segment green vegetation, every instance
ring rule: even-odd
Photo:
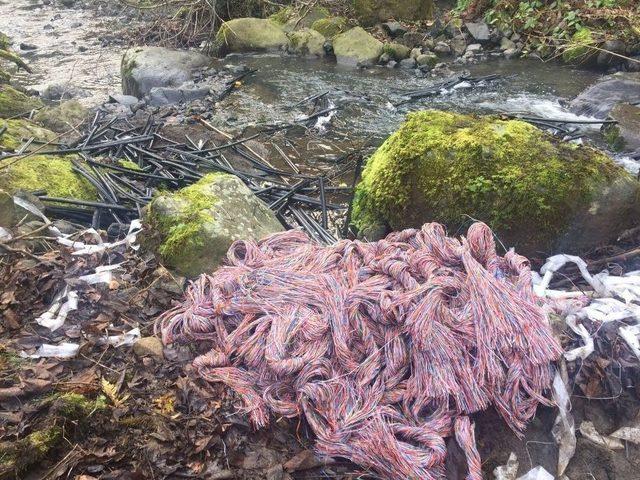
[[[555,0],[551,1],[537,0],[516,1],[512,0],[458,0],[454,15],[461,15],[466,18],[482,18],[490,24],[503,30],[520,33],[530,50],[534,50],[543,55],[559,53],[567,60],[572,62],[580,59],[606,40],[619,39],[625,42],[637,43],[640,39],[640,3],[635,0]]]
[[[568,63],[576,63],[584,60],[589,54],[593,52],[593,47],[596,43],[593,37],[593,35],[590,29],[585,27],[575,33],[566,46],[562,56],[564,61]]]
[[[52,403],[51,411],[65,419],[74,421],[87,420],[85,419],[97,411],[104,410],[107,406],[106,399],[103,395],[99,395],[96,399],[90,399],[80,394],[69,392],[55,395],[47,401]]]
[[[219,176],[225,174],[212,173],[205,176],[198,182],[169,195],[171,203],[178,206],[177,211],[172,211],[170,216],[153,209],[157,202],[152,202],[146,219],[159,234],[161,243],[158,250],[161,256],[166,259],[171,258],[175,259],[192,258],[194,254],[203,244],[204,240],[203,236],[205,224],[212,221],[211,208],[218,200],[211,192],[209,185]],[[161,194],[157,200],[165,196]]]
[[[348,22],[346,18],[342,17],[329,17],[327,18],[319,19],[312,24],[311,28],[316,31],[322,34],[326,38],[330,39],[343,32],[347,30],[348,26]]]
[[[88,181],[73,172],[71,161],[73,157],[41,155],[33,155],[16,160],[5,169],[0,177],[0,188],[11,194],[19,190],[29,191],[44,190],[49,196],[93,200],[97,199],[96,191]]]
[[[73,432],[84,425],[89,417],[95,413],[106,408],[105,397],[99,396],[95,401],[77,393],[64,393],[54,395],[41,402],[40,408],[49,407],[41,426],[19,440],[0,443],[0,476],[4,478],[11,474],[16,475],[48,457],[61,446],[65,437],[71,438]]]
[[[16,150],[27,140],[32,137],[42,141],[54,141],[56,137],[55,133],[45,128],[43,128],[28,120],[21,119],[5,120],[0,119],[0,127],[7,126],[6,130],[0,138],[0,149],[8,151]]]
[[[476,117],[440,111],[425,111],[410,114],[400,129],[387,140],[369,160],[356,191],[352,221],[361,232],[378,231],[381,226],[396,229],[419,226],[426,221],[439,221],[455,229],[466,215],[485,221],[500,232],[510,234],[514,226],[518,229],[528,225],[526,241],[542,244],[560,234],[573,214],[584,208],[603,188],[621,176],[627,175],[606,156],[594,150],[557,141],[528,123]]]
[[[126,168],[131,170],[140,171],[142,170],[137,163],[134,162],[129,160],[119,160],[118,163],[120,167]]]
[[[273,22],[283,25],[287,23],[295,14],[295,9],[289,5],[288,7],[284,7],[274,14],[269,17]]]
[[[26,114],[35,109],[39,109],[43,107],[42,103],[39,99],[28,96],[7,85],[0,85],[0,118],[8,118]]]

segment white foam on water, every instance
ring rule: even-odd
[[[480,107],[504,113],[538,117],[548,119],[558,119],[570,121],[589,121],[598,120],[594,117],[574,114],[562,105],[559,100],[532,95],[522,94],[499,101],[485,101],[478,104]],[[599,130],[601,124],[576,124],[575,126],[583,130]]]
[[[629,172],[634,175],[638,175],[640,171],[640,161],[632,159],[631,157],[625,156],[613,156],[614,161],[624,168]]]
[[[330,123],[332,118],[336,114],[337,110],[333,110],[329,112],[324,116],[318,117],[314,126],[318,131],[320,133],[325,133],[327,125]],[[327,108],[335,108],[335,103],[331,99],[328,103]]]

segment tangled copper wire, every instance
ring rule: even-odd
[[[501,258],[496,252],[492,232],[485,224],[475,223],[461,240],[447,237],[442,226],[431,222],[419,230],[403,230],[377,242],[341,241],[330,247],[320,247],[299,230],[273,235],[259,242],[237,241],[228,252],[228,264],[211,275],[203,275],[190,286],[183,304],[164,314],[158,322],[165,343],[209,340],[212,350],[192,361],[197,373],[209,382],[224,382],[241,397],[254,427],[268,425],[271,415],[290,417],[304,415],[317,438],[316,449],[320,455],[346,458],[386,479],[443,479],[446,453],[445,438],[454,435],[466,455],[470,480],[482,479],[481,464],[469,415],[493,405],[512,429],[521,433],[539,403],[549,404],[542,393],[551,384],[553,360],[558,358],[562,350],[551,334],[547,319],[534,297],[528,260],[511,251]]]

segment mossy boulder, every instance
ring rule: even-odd
[[[175,192],[158,195],[147,208],[144,219],[148,228],[142,243],[157,253],[165,265],[186,276],[192,277],[204,272],[210,272],[221,265],[231,244],[238,239],[259,239],[283,229],[272,211],[254,195],[244,183],[235,176],[215,173],[207,175],[195,184]]]
[[[73,172],[71,160],[74,157],[47,155],[32,155],[20,159],[12,163],[5,169],[0,177],[0,189],[12,194],[18,191],[45,191],[50,197],[63,197],[90,200],[95,200],[97,195],[94,187],[85,179]]]
[[[618,123],[603,126],[603,130],[606,138],[611,148],[615,151],[621,151],[634,152],[640,150],[640,107],[628,104],[617,104],[611,111],[609,116]]]
[[[353,212],[353,222],[363,237],[375,238],[389,230],[420,226],[427,221],[442,222],[455,232],[469,218],[482,220],[491,226],[506,246],[514,246],[524,254],[549,253],[556,251],[580,252],[610,240],[623,230],[638,223],[640,184],[606,155],[590,148],[561,142],[529,124],[521,121],[477,117],[438,111],[424,111],[410,114],[399,130],[385,141],[368,162],[356,191]]]
[[[384,44],[383,49],[383,53],[387,53],[392,59],[396,61],[400,61],[409,57],[412,49],[402,44],[393,42],[391,43]]]
[[[296,30],[288,34],[289,42],[288,51],[295,54],[314,57],[320,57],[324,55],[325,51],[324,52],[325,37],[316,31],[308,28],[305,28],[300,30]]]
[[[8,118],[27,114],[36,109],[42,108],[43,106],[42,102],[36,98],[28,96],[8,85],[0,85],[0,118]]]
[[[282,26],[273,21],[268,19],[252,18],[237,18],[223,23],[216,35],[214,44],[216,52],[220,55],[235,52],[258,51],[268,51],[279,50],[285,47],[289,43]]]
[[[0,138],[0,150],[9,151],[13,151],[18,149],[28,140],[33,137],[42,142],[54,141],[56,137],[55,133],[28,120],[24,119],[20,119],[4,120],[0,119],[0,128],[6,125],[6,130]]]
[[[344,17],[329,17],[315,21],[311,26],[312,29],[318,32],[328,39],[331,39],[337,35],[347,30],[348,26],[348,20]]]
[[[78,159],[74,156],[41,155],[35,154],[15,159],[7,163],[5,168],[0,176],[0,188],[10,194],[20,191],[45,191],[49,197],[68,197],[89,200],[97,199],[95,188],[86,180],[72,170],[72,159]],[[24,119],[0,120],[0,127],[7,126],[6,130],[0,138],[0,150],[9,152],[17,150],[30,138],[34,138],[41,142],[53,141],[58,137],[55,133],[32,122]],[[27,151],[33,151],[38,144]]]
[[[326,18],[330,16],[330,13],[325,7],[315,6],[309,10],[308,8],[296,9],[290,6],[283,8],[278,12],[270,17],[271,20],[282,26],[282,28],[286,33],[298,29],[310,28],[315,22]]]
[[[333,49],[338,63],[348,65],[362,65],[371,63],[375,64],[382,53],[384,45],[361,27],[356,27],[336,36],[333,40]]]
[[[354,11],[360,23],[365,26],[371,26],[378,22],[390,20],[405,21],[411,22],[431,19],[433,15],[434,5],[433,0],[353,0]]]
[[[76,100],[65,101],[54,107],[46,107],[42,109],[34,116],[34,120],[50,130],[60,133],[63,133],[78,127],[89,118],[89,110]]]

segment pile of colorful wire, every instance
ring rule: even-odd
[[[549,404],[543,395],[552,380],[552,363],[562,351],[551,333],[547,318],[533,293],[530,267],[527,259],[511,251],[502,257],[497,254],[491,230],[481,222],[471,226],[465,239],[448,238],[442,226],[434,223],[392,234],[378,242],[341,241],[332,246],[319,246],[298,230],[277,234],[258,242],[238,241],[228,250],[228,265],[201,277],[190,286],[184,303],[165,313],[157,322],[165,343],[210,341],[211,349],[193,361],[196,372],[208,382],[223,382],[236,392],[243,401],[251,421],[256,428],[268,425],[271,416],[305,417],[316,437],[316,449],[319,455],[346,458],[386,479],[442,479],[446,454],[445,438],[454,435],[467,457],[469,480],[482,479],[481,464],[469,415],[493,405],[512,429],[521,433],[539,403]]]

